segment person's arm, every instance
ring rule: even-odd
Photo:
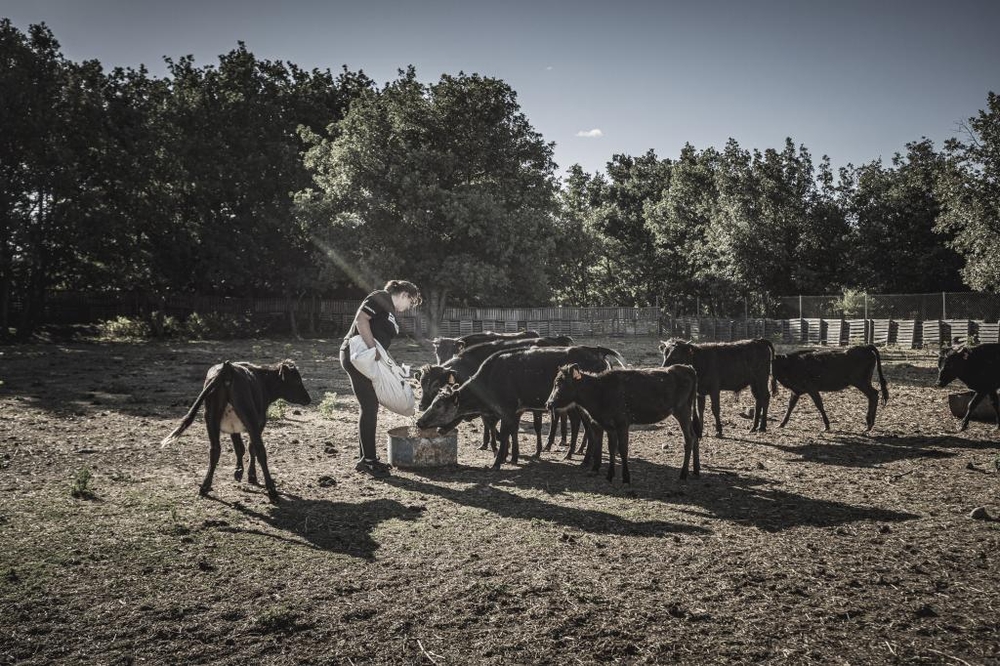
[[[357,329],[359,333],[369,349],[376,347],[376,342],[371,330],[371,316],[366,312],[360,311],[357,316],[356,323]],[[380,358],[380,354],[376,348],[376,361]]]

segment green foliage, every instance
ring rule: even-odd
[[[987,98],[987,108],[967,122],[967,142],[953,140],[946,143],[947,165],[938,183],[937,192],[942,201],[942,212],[937,221],[936,230],[943,234],[950,247],[959,253],[965,261],[960,273],[967,284],[977,290],[1000,292],[1000,262],[996,261],[1000,253],[1000,96],[991,91]]]
[[[864,315],[866,294],[861,290],[845,289],[840,297],[832,300],[830,306],[833,311],[839,313],[845,318],[854,318]]]
[[[328,418],[332,418],[340,408],[337,392],[326,392],[318,407],[321,414]]]
[[[281,420],[285,418],[288,404],[284,399],[278,399],[267,408],[267,416],[269,420]]]
[[[116,340],[149,339],[152,334],[152,326],[144,319],[120,316],[113,319],[99,322],[98,326],[99,336],[103,339]]]
[[[90,485],[92,478],[92,474],[88,468],[84,467],[79,469],[75,477],[71,490],[71,496],[78,499],[93,499],[95,496]]]
[[[502,305],[544,303],[550,296],[544,267],[552,249],[551,217],[555,202],[551,145],[544,142],[519,110],[514,91],[503,81],[477,75],[443,75],[436,84],[421,84],[412,66],[382,90],[368,92],[354,102],[346,116],[323,137],[305,131],[304,138],[311,144],[304,161],[313,174],[317,188],[300,191],[297,197],[302,222],[315,226],[328,257],[349,272],[356,283],[370,289],[390,277],[405,277],[418,283],[424,291],[432,319],[438,317],[449,299],[474,304]]]
[[[182,330],[184,336],[194,339],[225,339],[245,337],[254,331],[254,327],[248,316],[220,313],[193,313],[185,320]]]

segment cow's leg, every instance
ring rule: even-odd
[[[694,452],[694,445],[695,439],[690,410],[682,408],[675,411],[674,416],[681,428],[684,440],[684,455],[683,464],[680,474],[680,479],[686,479],[688,475],[689,464],[691,456]],[[698,476],[700,467],[699,462],[696,455],[695,462],[694,476]]]
[[[712,411],[714,416],[716,427],[716,437],[721,438],[723,437],[723,431],[721,422],[720,407],[720,392],[716,390],[710,393]]]
[[[514,421],[510,430],[510,464],[517,465],[519,458],[519,416],[515,416]]]
[[[266,450],[260,433],[252,431],[248,433],[250,437],[250,448],[251,456],[255,456],[259,462],[262,473],[264,477],[265,487],[271,502],[278,503],[279,496],[268,468]]]
[[[799,399],[801,394],[794,392],[792,392],[790,396],[788,406],[785,414],[782,420],[779,425],[779,428],[784,428],[789,420],[791,414]]]
[[[967,410],[958,431],[962,432],[966,430],[974,410],[982,400],[986,397],[987,393],[977,391],[969,402]]]
[[[212,479],[215,475],[215,468],[219,463],[219,456],[222,452],[222,444],[219,440],[220,436],[219,430],[219,426],[222,419],[221,415],[221,409],[214,409],[214,405],[210,404],[205,404],[205,426],[208,430],[208,439],[209,443],[208,456],[208,473],[205,474],[205,480],[201,482],[201,489],[198,491],[203,495],[207,495],[212,488]]]
[[[482,428],[482,442],[479,450],[487,450],[491,445],[495,451],[496,445],[493,436],[493,426],[487,416],[481,416]]]
[[[550,427],[548,433],[547,441],[543,451],[550,452],[554,442],[557,425],[559,421],[559,415],[554,409],[549,411],[550,421]]]
[[[241,481],[244,473],[243,459],[245,452],[245,446],[239,433],[233,433],[230,435],[236,459],[236,465],[234,473],[234,477],[236,481]]]
[[[878,390],[871,386],[870,383],[865,383],[858,387],[868,397],[868,407],[866,415],[866,433],[871,431],[874,425],[875,421],[879,396]]]
[[[757,382],[751,385],[751,392],[755,401],[753,423],[750,430],[752,432],[766,432],[767,418],[767,413],[769,401],[769,394],[767,388],[766,379],[762,386]]]
[[[581,419],[578,409],[573,407],[568,415],[568,419],[570,423],[571,435],[569,447],[564,459],[571,459],[576,450],[576,446],[579,434]],[[586,442],[586,430],[585,428],[584,441],[581,445],[581,452]]]
[[[592,473],[598,473],[602,456],[602,451],[604,435],[604,429],[596,423],[592,421],[585,421],[589,439],[585,455],[581,465],[585,466],[589,465]]]
[[[628,468],[629,429],[628,424],[618,429],[618,440],[617,447],[621,458],[622,470],[622,479],[623,485],[630,484],[630,472]]]
[[[567,444],[567,436],[568,414],[564,411],[560,416],[560,446],[563,447]]]
[[[540,458],[542,450],[542,439],[541,435],[542,427],[542,416],[541,412],[532,412],[533,422],[533,426],[536,436],[536,450],[534,456],[536,459]],[[550,428],[550,439],[552,433]]]
[[[608,451],[609,465],[606,477],[609,483],[613,483],[614,477],[615,461],[615,457],[618,441],[618,433],[616,428],[612,427],[606,430],[606,434],[608,439]]]
[[[493,470],[499,470],[507,456],[509,431],[510,429],[506,420],[501,420],[499,435],[499,445],[494,459]]]
[[[701,437],[703,433],[703,429],[705,420],[705,406],[706,396],[702,394],[699,394],[697,400],[698,421],[696,425],[696,431],[698,436]]]
[[[824,408],[821,396],[818,391],[810,391],[809,395],[813,401],[821,415],[824,425],[825,431],[829,432],[831,429],[829,420]]]

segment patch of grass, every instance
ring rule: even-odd
[[[93,477],[88,467],[83,467],[77,471],[71,491],[71,496],[78,499],[94,499],[96,496],[90,486]]]
[[[286,411],[288,403],[282,399],[278,399],[268,407],[267,416],[269,420],[280,420],[285,418]]]
[[[291,633],[303,627],[299,622],[300,614],[285,605],[279,605],[274,607],[266,609],[263,613],[256,617],[253,623],[253,629],[257,632],[264,634],[279,633]]]
[[[333,418],[335,414],[340,408],[338,397],[338,393],[334,392],[326,392],[322,400],[319,405],[319,409],[320,413],[329,418]]]

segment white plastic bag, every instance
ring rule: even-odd
[[[376,340],[376,347],[368,348],[361,335],[354,335],[349,342],[351,362],[358,371],[372,381],[379,403],[394,412],[407,417],[415,414],[415,397],[409,381],[409,367],[398,365]],[[382,358],[376,360],[376,349]]]

